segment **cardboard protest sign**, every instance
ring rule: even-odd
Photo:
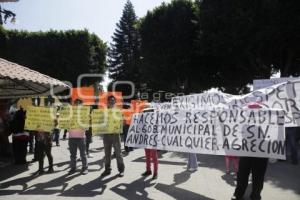
[[[222,109],[209,111],[195,110],[162,111],[143,113],[134,115],[131,125],[129,129],[126,141],[127,146],[143,148],[158,149],[170,151],[189,152],[206,154],[244,156],[257,157],[267,157],[272,158],[285,159],[284,111],[280,110],[252,109]]]
[[[59,115],[60,113],[58,120],[58,127],[61,129],[69,129],[70,127],[71,114],[70,114],[72,107],[72,106],[68,105],[70,106],[65,105],[61,107],[60,108],[58,111]]]
[[[132,124],[131,123],[131,120],[134,113],[132,109],[122,109],[123,119],[124,117],[124,123],[128,125]]]
[[[94,109],[92,112],[92,130],[93,134],[118,134],[123,132],[123,118],[121,110],[117,109]]]
[[[107,98],[110,96],[114,96],[116,100],[116,102],[115,106],[121,109],[122,109],[123,105],[123,101],[122,92],[101,92],[99,95],[99,101],[98,108],[106,108],[107,106]]]
[[[55,112],[53,108],[47,107],[36,107],[31,106],[27,107],[27,108],[25,124],[25,129],[28,130],[43,131],[48,132],[52,132],[52,131],[54,127]]]
[[[88,129],[90,125],[90,107],[88,106],[64,106],[60,108],[59,113],[60,115],[58,120],[59,124],[59,128],[64,129]]]
[[[143,100],[131,100],[131,107],[133,111],[133,112],[137,113],[142,112],[142,111],[147,105],[147,101]]]
[[[71,95],[72,103],[74,103],[74,101],[78,99],[81,100],[83,105],[94,105],[95,103],[94,88],[92,87],[82,87],[78,88],[72,88],[71,91]]]

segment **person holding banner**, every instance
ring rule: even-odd
[[[298,157],[297,140],[297,128],[299,127],[286,127],[286,133],[287,145],[290,149],[291,157],[291,162],[293,165],[297,165],[298,163]]]
[[[93,158],[93,156],[90,152],[89,150],[90,144],[91,142],[92,144],[92,127],[89,127],[89,129],[87,129],[85,133],[86,139],[86,153],[88,158]]]
[[[230,174],[230,161],[232,161],[234,166],[235,174],[236,176],[238,171],[238,166],[239,158],[236,156],[225,155],[225,160],[226,170],[226,174]]]
[[[191,172],[197,171],[198,167],[197,158],[197,154],[193,153],[188,153],[188,157],[187,170]]]
[[[60,114],[58,112],[56,115],[56,119],[54,120],[54,124],[55,128],[53,130],[53,137],[55,138],[53,138],[56,143],[56,146],[60,146],[59,142],[59,138],[60,130],[58,126],[58,119]]]
[[[36,148],[35,150],[37,151],[36,156],[37,154],[37,159],[39,162],[39,168],[38,172],[40,175],[44,173],[44,161],[45,153],[48,159],[49,167],[47,173],[53,173],[53,158],[51,152],[52,145],[51,134],[42,130],[39,130],[36,134]]]
[[[120,133],[111,133],[107,134],[103,134],[103,141],[105,153],[105,171],[100,175],[103,177],[111,174],[111,153],[112,145],[114,148],[116,158],[119,173],[118,175],[119,177],[123,177],[125,168],[122,155],[121,148],[121,142]],[[116,100],[114,96],[109,96],[107,102],[108,100],[108,109],[116,109],[115,106]]]
[[[148,176],[152,174],[151,167],[151,160],[153,163],[153,175],[152,179],[157,179],[158,173],[158,157],[157,150],[155,149],[149,149],[145,148],[146,166],[146,171],[141,175],[144,176]],[[144,114],[146,112],[152,112],[155,110],[151,108],[147,108],[143,110]]]
[[[260,195],[263,188],[265,174],[267,169],[268,162],[268,158],[254,157],[240,157],[239,160],[239,167],[237,175],[237,183],[234,195],[231,199],[232,200],[243,200],[243,197],[248,185],[248,181],[250,173],[252,173],[252,191],[250,197],[251,200],[259,200],[261,199],[261,195]],[[256,104],[252,104],[248,105],[248,108],[253,109],[257,109],[262,108],[261,105],[254,103]]]
[[[151,159],[153,163],[153,169],[154,167],[153,171],[153,173],[154,171],[152,179],[157,179],[158,173],[158,157],[157,150],[155,149],[145,149],[146,165],[146,171],[141,175],[144,176],[148,176],[152,174],[151,167]]]
[[[24,130],[25,123],[26,113],[23,109],[24,108],[20,108],[15,114],[12,121],[11,120],[10,126],[12,134],[13,146],[13,151],[15,162],[15,164],[25,164],[27,163],[26,159],[28,140],[29,142],[29,133],[25,131]]]
[[[75,128],[69,130],[69,140],[70,160],[70,169],[69,174],[72,174],[76,172],[76,166],[77,148],[78,148],[80,152],[80,155],[82,163],[82,168],[81,173],[85,175],[86,174],[88,174],[88,168],[86,152],[85,132],[85,130],[81,128]],[[78,99],[77,98],[74,102],[75,106],[79,106],[81,103],[82,102]]]

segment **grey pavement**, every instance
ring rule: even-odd
[[[0,165],[0,200],[20,199],[21,200],[74,199],[112,199],[116,200],[123,199],[150,199],[167,200],[171,199],[202,200],[229,200],[233,193],[235,186],[235,181],[232,175],[225,175],[225,164],[223,156],[205,155],[198,155],[199,166],[198,171],[191,173],[186,170],[186,154],[175,152],[160,152],[158,179],[153,181],[150,177],[145,178],[140,175],[145,171],[144,149],[136,149],[124,157],[125,165],[125,175],[121,178],[116,176],[118,172],[115,159],[112,160],[112,174],[102,179],[100,175],[103,171],[103,159],[104,153],[102,139],[95,136],[91,145],[91,150],[94,157],[89,159],[89,173],[86,175],[80,175],[81,161],[77,161],[78,167],[78,172],[72,175],[68,175],[69,165],[69,151],[67,145],[67,141],[61,141],[61,146],[52,148],[54,160],[54,173],[38,176],[34,173],[38,170],[38,162],[27,165],[29,166]],[[269,163],[262,195],[262,199],[269,200],[300,200],[300,165],[292,165],[288,162]],[[248,196],[251,189],[251,183],[247,191]],[[26,159],[31,160],[33,155],[29,155]],[[45,160],[45,168],[49,165]]]

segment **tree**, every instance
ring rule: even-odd
[[[139,67],[140,59],[140,55],[139,51],[140,45],[140,39],[137,28],[137,17],[134,10],[132,3],[128,0],[125,5],[123,11],[122,16],[112,37],[113,41],[109,48],[108,55],[108,64],[109,74],[110,78],[114,81],[132,81],[138,89],[140,80],[140,71]],[[124,87],[118,87],[123,93],[127,94],[131,93],[128,88]]]
[[[216,73],[215,80],[215,86],[226,92],[235,94],[248,92],[247,84],[252,83],[253,79],[269,78],[271,74],[279,70],[283,76],[294,75],[299,75],[300,70],[299,66],[299,38],[300,30],[297,25],[300,21],[299,2],[294,0],[291,1],[277,0],[272,1],[268,0],[204,0],[199,3],[201,8],[200,17],[201,32],[199,34],[199,44],[201,48],[199,55],[202,57],[210,57],[215,61],[206,63],[207,67],[211,68],[215,68]]]
[[[147,87],[155,91],[161,90],[171,92],[180,92],[184,88],[185,92],[196,91],[203,91],[203,86],[198,83],[202,82],[204,77],[198,65],[198,60],[195,56],[195,40],[197,37],[198,28],[197,24],[198,20],[197,13],[197,6],[191,1],[177,0],[167,4],[163,3],[163,4],[147,14],[142,20],[140,30],[142,41],[141,50],[141,54],[143,58],[142,63],[143,80],[147,85]]]
[[[4,22],[5,23],[6,23],[7,19],[11,18],[11,22],[14,23],[15,21],[16,14],[9,10],[2,9],[2,8],[0,4],[0,26],[2,26]],[[3,13],[3,17],[2,19],[2,15]],[[3,20],[4,17],[4,21]]]
[[[106,46],[95,34],[90,34],[87,30],[77,31],[72,30],[63,32],[63,31],[36,32],[18,31],[8,31],[0,28],[0,57],[4,58],[13,62],[23,65],[60,80],[70,81],[76,88],[77,84],[77,79],[79,75],[87,73],[104,73],[105,69],[105,64]],[[102,81],[98,78],[90,78],[86,79],[83,79],[83,85],[88,85],[92,84],[96,81]]]

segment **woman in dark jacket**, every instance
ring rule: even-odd
[[[29,133],[24,131],[25,120],[26,116],[26,113],[22,108],[16,112],[10,125],[13,138],[13,151],[15,162],[15,164],[26,164],[26,159],[28,140],[29,142]]]

